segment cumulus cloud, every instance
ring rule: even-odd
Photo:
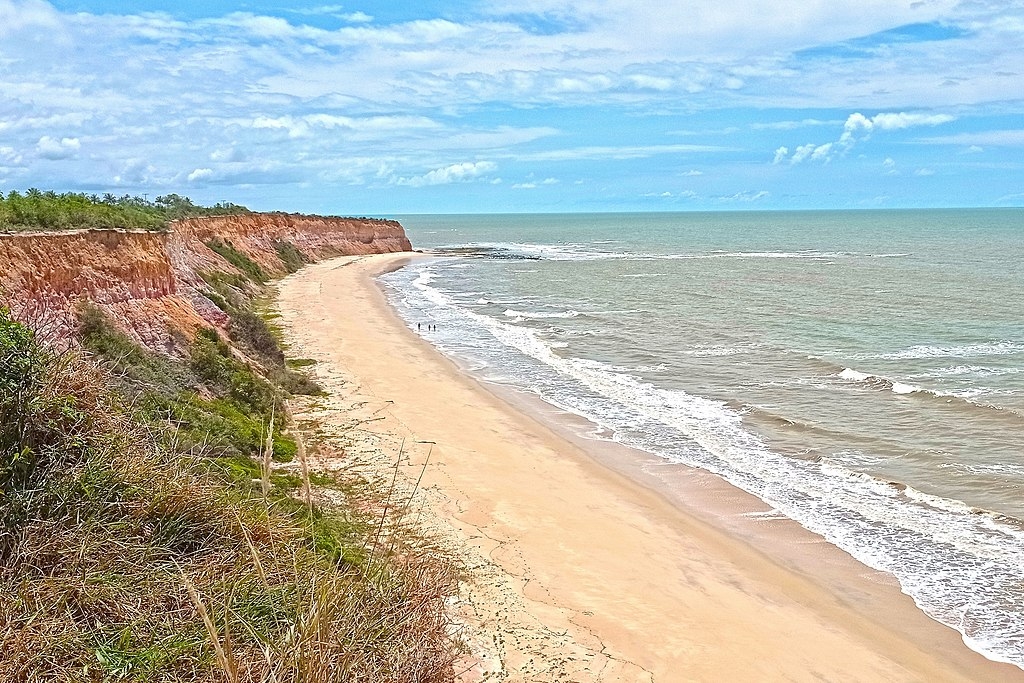
[[[213,175],[213,170],[209,168],[197,168],[187,175],[187,180],[191,183],[211,178]]]
[[[400,178],[396,184],[416,187],[449,184],[471,180],[491,172],[497,169],[497,164],[487,161],[463,162],[435,169],[423,175],[409,178]]]
[[[901,113],[881,113],[869,118],[860,113],[851,114],[845,123],[843,133],[839,140],[839,144],[845,147],[851,147],[860,139],[866,138],[875,130],[886,131],[899,130],[919,126],[936,126],[954,121],[956,117],[946,114]]]
[[[113,177],[113,183],[117,186],[138,186],[152,181],[157,169],[146,160],[141,158],[130,158],[124,162],[119,173]]]
[[[6,166],[15,166],[21,164],[23,159],[23,155],[17,152],[15,148],[8,146],[0,146],[0,161]]]
[[[797,147],[789,159],[792,165],[798,164],[806,160],[819,161],[826,161],[830,160],[834,144],[832,143],[827,143],[819,145],[814,143],[808,143]],[[786,158],[789,150],[785,147],[780,147],[776,151],[773,163],[777,164]]]
[[[946,114],[900,113],[880,113],[870,117],[858,112],[849,115],[843,125],[843,130],[837,141],[820,144],[816,143],[809,143],[796,147],[791,157],[787,146],[781,146],[776,149],[772,164],[779,164],[788,157],[791,164],[798,164],[807,161],[828,162],[838,154],[847,153],[859,142],[867,139],[876,131],[888,131],[901,130],[921,126],[935,126],[955,121],[956,117]]]
[[[43,158],[53,160],[60,160],[74,157],[80,149],[81,145],[78,138],[71,138],[65,137],[58,140],[49,136],[43,136],[38,141],[36,148],[38,155]]]
[[[48,3],[41,0],[24,0],[20,2],[16,0],[0,0],[0,38],[15,36],[29,28],[44,29],[58,29],[61,25],[61,19],[59,13]]]

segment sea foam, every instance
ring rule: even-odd
[[[722,402],[683,391],[662,388],[612,364],[558,352],[541,331],[468,309],[435,286],[427,266],[416,272],[386,276],[414,306],[458,332],[429,338],[447,352],[476,354],[502,370],[514,385],[539,393],[547,402],[583,416],[613,435],[615,440],[676,462],[706,469],[764,500],[767,504],[848,552],[867,565],[894,574],[903,588],[928,615],[959,630],[968,644],[992,658],[1024,665],[1024,635],[1016,627],[1020,622],[1019,590],[1024,580],[1024,529],[984,510],[871,476],[832,459],[808,460],[784,456],[748,428],[740,411]],[[845,367],[834,375],[844,381],[872,385],[897,393],[920,393],[921,388]]]

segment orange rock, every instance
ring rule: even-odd
[[[276,213],[189,218],[172,224],[168,232],[108,230],[0,234],[0,299],[18,318],[35,326],[43,335],[58,340],[71,338],[77,326],[77,310],[83,300],[92,301],[132,338],[155,351],[173,353],[175,333],[192,338],[199,327],[227,325],[227,315],[202,294],[207,288],[198,272],[215,270],[237,272],[228,262],[205,245],[214,238],[230,244],[274,276],[286,273],[274,245],[287,240],[312,261],[339,255],[408,251],[412,248],[400,223],[388,220],[339,218]]]

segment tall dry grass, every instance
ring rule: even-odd
[[[363,493],[373,499],[345,509],[324,510],[312,504],[309,473],[304,465],[302,502],[275,484],[263,496],[263,480],[239,481],[222,475],[201,448],[179,453],[155,426],[142,423],[111,391],[105,375],[80,354],[49,354],[0,310],[0,366],[8,370],[0,383],[0,474],[0,681],[346,681],[426,683],[449,680],[461,647],[451,634],[444,602],[456,591],[456,564],[420,538],[400,509],[389,510],[390,521],[369,517],[359,510],[385,510],[386,491]]]

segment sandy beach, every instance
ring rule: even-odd
[[[401,457],[399,470],[408,485],[422,475],[419,516],[462,556],[470,573],[457,610],[470,645],[462,680],[567,681],[1024,681],[1020,668],[991,662],[967,648],[955,632],[928,619],[895,584],[786,520],[760,520],[747,514],[767,508],[711,476],[676,467],[669,470],[638,453],[581,437],[572,420],[539,402],[480,384],[407,328],[387,304],[372,276],[416,256],[398,255],[342,258],[308,266],[280,283],[279,306],[293,356],[317,359],[316,374],[331,394],[299,417],[322,422],[327,437],[335,433],[360,467],[386,469]]]

